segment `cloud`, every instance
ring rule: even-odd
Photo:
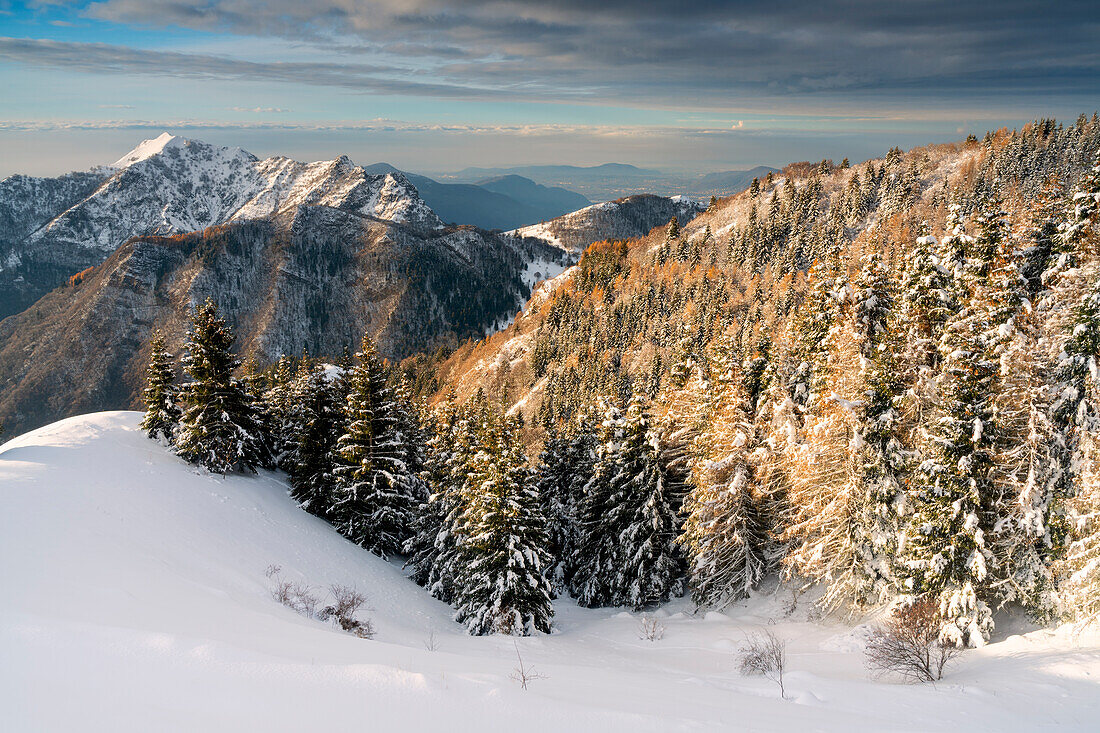
[[[129,110],[136,108],[132,105],[124,104],[98,104],[97,107],[101,109],[110,109]]]
[[[288,113],[292,110],[282,108],[270,107],[263,107],[259,106],[255,107],[244,107],[237,106],[229,108],[231,111],[251,113],[274,114]]]
[[[1100,59],[1095,42],[1100,26],[1094,0],[1062,0],[1057,3],[1001,0],[992,11],[987,4],[939,0],[903,3],[851,0],[841,10],[819,0],[761,3],[751,0],[675,2],[664,0],[544,0],[374,0],[368,3],[343,0],[206,0],[201,5],[171,0],[98,0],[83,11],[92,17],[153,27],[177,27],[305,42],[347,53],[365,52],[400,69],[427,63],[432,81],[442,87],[490,90],[509,97],[541,92],[553,98],[592,97],[661,106],[732,107],[747,101],[795,97],[838,100],[838,104],[864,103],[890,95],[899,100],[943,99],[953,104],[965,99],[1062,94],[1094,103]],[[434,93],[404,80],[397,93]],[[361,72],[346,70],[334,74],[354,77],[365,86]],[[317,71],[325,84],[338,81]]]
[[[500,91],[409,78],[406,70],[394,66],[324,62],[259,62],[214,55],[140,49],[108,44],[0,37],[0,59],[40,68],[63,68],[73,71],[249,81],[267,81],[336,87],[388,94],[475,98],[492,98],[504,96]],[[506,96],[519,96],[513,92]]]

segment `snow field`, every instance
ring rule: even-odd
[[[215,477],[188,466],[138,430],[139,413],[109,412],[70,418],[0,445],[0,587],[6,589],[0,611],[0,701],[5,731],[296,730],[333,728],[390,731],[714,731],[723,730],[920,731],[1095,730],[1100,719],[1100,633],[1074,635],[1069,628],[1035,630],[1019,619],[999,619],[993,644],[967,653],[938,686],[903,685],[869,679],[861,658],[866,626],[810,621],[811,604],[803,598],[789,616],[791,593],[783,588],[721,613],[694,614],[686,599],[653,612],[666,629],[659,642],[640,639],[640,616],[617,609],[582,610],[567,598],[556,600],[556,633],[528,638],[470,637],[451,618],[451,609],[405,578],[399,564],[386,562],[347,542],[327,525],[294,506],[281,475]],[[353,586],[365,593],[376,636],[368,642],[299,615],[273,601],[265,570],[274,563],[286,580],[307,582],[321,594],[330,583]],[[765,627],[788,643],[787,701],[770,681],[737,673],[737,651],[749,634]],[[538,675],[524,692],[512,678],[517,650]]]

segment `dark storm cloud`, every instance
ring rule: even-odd
[[[923,100],[954,104],[963,100],[1006,101],[1015,95],[1070,98],[1088,107],[1100,96],[1100,17],[1095,0],[1065,0],[1058,2],[842,2],[685,2],[558,0],[543,2],[460,0],[204,0],[200,5],[174,0],[105,0],[89,5],[84,12],[95,17],[154,27],[174,26],[323,43],[329,49],[375,53],[397,64],[430,62],[431,84],[440,87],[488,87],[508,94],[537,89],[552,97],[591,96],[602,100],[722,108],[752,101],[810,97],[824,104],[858,101]],[[318,69],[315,83],[344,85],[326,69]]]

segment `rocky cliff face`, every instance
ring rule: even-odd
[[[102,262],[131,236],[179,234],[230,222],[269,218],[295,211],[300,205],[325,206],[401,224],[420,231],[432,231],[442,224],[401,173],[370,174],[343,156],[334,160],[305,164],[281,156],[262,160],[238,148],[224,148],[165,134],[144,142],[110,167],[54,179],[14,176],[0,183],[0,317],[18,312],[78,271]]]
[[[520,228],[511,233],[516,236],[533,238],[573,252],[583,251],[589,244],[605,239],[624,239],[645,236],[655,227],[667,224],[675,216],[683,225],[705,209],[702,205],[683,197],[666,197],[644,194],[590,206],[541,224]]]
[[[0,422],[15,434],[70,414],[136,405],[142,384],[148,338],[154,328],[163,329],[175,354],[182,348],[191,306],[211,296],[236,328],[239,350],[267,362],[285,353],[339,354],[345,346],[354,348],[365,331],[374,335],[384,355],[396,358],[482,334],[509,319],[529,295],[535,280],[564,268],[569,255],[551,246],[467,228],[433,229],[390,221],[332,205],[302,205],[273,217],[239,221],[184,235],[132,237],[79,282],[58,288],[21,313],[0,322]]]

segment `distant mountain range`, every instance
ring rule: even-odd
[[[608,163],[587,167],[565,165],[541,165],[504,168],[467,168],[455,173],[437,175],[436,180],[457,183],[480,181],[499,176],[522,176],[544,186],[560,187],[579,192],[593,201],[609,201],[636,194],[683,195],[708,199],[711,195],[722,196],[736,193],[748,187],[753,177],[761,177],[778,170],[762,165],[749,170],[722,171],[694,176],[686,176],[619,163]]]
[[[191,306],[212,297],[234,327],[241,352],[267,364],[282,354],[338,355],[369,331],[386,357],[398,359],[506,328],[538,282],[560,275],[587,244],[605,237],[639,237],[677,215],[685,225],[702,207],[690,201],[648,196],[589,206],[586,198],[511,174],[480,179],[478,184],[444,184],[381,164],[363,167],[344,157],[306,164],[283,157],[260,159],[243,150],[166,135],[144,142],[111,165],[55,178],[12,176],[0,182],[0,424],[14,434],[75,413],[134,406],[141,387],[147,340],[154,329],[163,329],[174,354],[182,350]],[[449,220],[474,221],[479,212],[490,227],[527,224],[519,234],[446,224]],[[556,219],[542,216],[558,209],[572,212]]]
[[[477,226],[486,229],[511,229],[551,219],[590,205],[591,201],[578,193],[562,188],[544,186],[524,177],[515,174],[489,176],[471,183],[442,183],[426,176],[401,171],[388,163],[378,163],[363,167],[367,172],[377,175],[392,173],[401,174],[413,184],[422,198],[444,222]]]
[[[167,134],[146,141],[114,163],[89,172],[54,178],[35,178],[16,175],[0,181],[0,317],[20,311],[82,269],[99,264],[127,240],[133,236],[182,234],[236,221],[253,220],[293,212],[301,205],[324,205],[430,232],[444,225],[401,173],[372,175],[346,157],[306,164],[284,157],[260,159],[239,148],[220,147]]]

